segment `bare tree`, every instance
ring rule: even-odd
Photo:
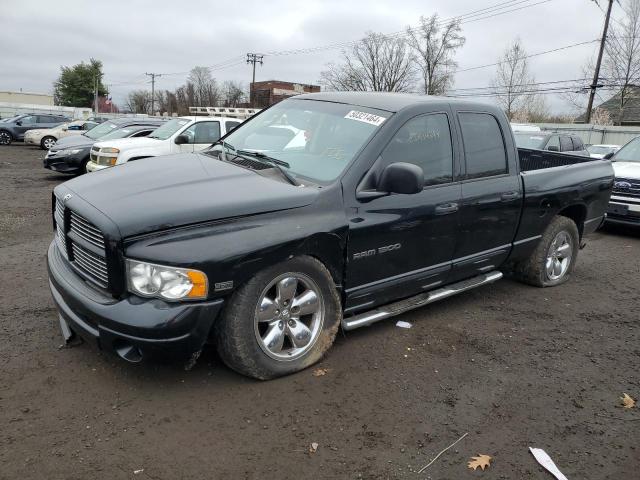
[[[243,86],[241,82],[229,80],[224,82],[222,86],[222,95],[224,106],[229,107],[238,107],[239,104],[246,101],[247,95]]]
[[[609,112],[608,110],[601,108],[594,108],[591,118],[591,123],[597,125],[614,125]]]
[[[496,72],[496,76],[493,81],[493,85],[499,95],[498,101],[505,111],[510,120],[513,118],[516,111],[525,111],[534,103],[535,97],[535,78],[530,72],[526,52],[523,47],[519,38],[516,38],[505,50],[499,61]]]
[[[210,69],[208,67],[196,66],[191,71],[187,80],[187,84],[192,84],[194,93],[193,98],[193,102],[190,106],[214,106],[219,103],[220,95],[216,80],[212,77]]]
[[[388,37],[379,33],[369,32],[365,38],[349,49],[342,52],[343,63],[339,64],[329,63],[326,71],[321,72],[321,79],[327,89],[336,90],[406,92],[411,90],[414,85],[413,55],[405,40],[393,37]]]
[[[134,113],[141,113],[148,114],[151,107],[151,95],[149,91],[143,90],[135,90],[130,92],[125,103],[125,107],[130,111]]]
[[[442,95],[453,85],[454,73],[457,63],[453,60],[453,56],[458,49],[463,46],[466,40],[463,35],[459,19],[450,22],[443,26],[438,19],[438,14],[428,17],[420,16],[420,25],[415,28],[407,27],[408,43],[413,50],[422,75],[424,93],[428,95]]]
[[[618,112],[613,119],[615,123],[619,124],[623,121],[624,111],[635,90],[640,84],[640,0],[627,0],[622,4],[623,18],[610,27],[610,31],[605,48],[605,58],[603,64],[605,81],[609,84],[618,88],[618,93],[613,97],[617,100]]]

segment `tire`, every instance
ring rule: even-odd
[[[575,222],[567,217],[556,216],[548,226],[536,248],[528,259],[516,267],[516,276],[523,282],[539,287],[549,287],[559,285],[566,282],[570,277],[575,267],[579,248],[579,233]]]
[[[333,343],[342,318],[340,298],[331,276],[323,264],[313,258],[304,256],[294,258],[259,272],[232,295],[221,317],[214,326],[213,338],[220,356],[226,365],[241,374],[261,380],[270,379],[300,371],[318,362]]]
[[[13,138],[12,134],[8,131],[4,130],[0,130],[0,145],[9,145],[13,142]]]
[[[51,136],[47,136],[43,137],[40,143],[40,147],[44,150],[48,150],[53,147],[57,140],[55,137]]]

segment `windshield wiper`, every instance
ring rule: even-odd
[[[292,175],[282,167],[290,168],[290,164],[286,162],[269,156],[261,152],[254,151],[240,150],[235,151],[236,155],[243,156],[250,156],[256,158],[261,161],[270,165],[276,169],[293,185],[298,186],[298,183]]]

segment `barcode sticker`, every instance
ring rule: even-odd
[[[358,121],[370,124],[376,126],[380,126],[387,118],[380,116],[372,114],[366,112],[356,111],[353,110],[346,114],[344,118]]]

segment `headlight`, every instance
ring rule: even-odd
[[[57,152],[55,152],[59,155],[71,155],[79,153],[82,150],[78,149],[67,149],[65,150],[61,150]]]
[[[100,151],[102,153],[119,153],[119,149],[115,148],[107,147],[105,148],[101,148]]]
[[[168,300],[175,300],[188,299],[193,300],[206,298],[208,289],[207,277],[202,271],[186,269],[176,267],[164,266],[134,260],[126,259],[127,271],[127,282],[129,291],[138,295],[146,297],[156,297]]]

